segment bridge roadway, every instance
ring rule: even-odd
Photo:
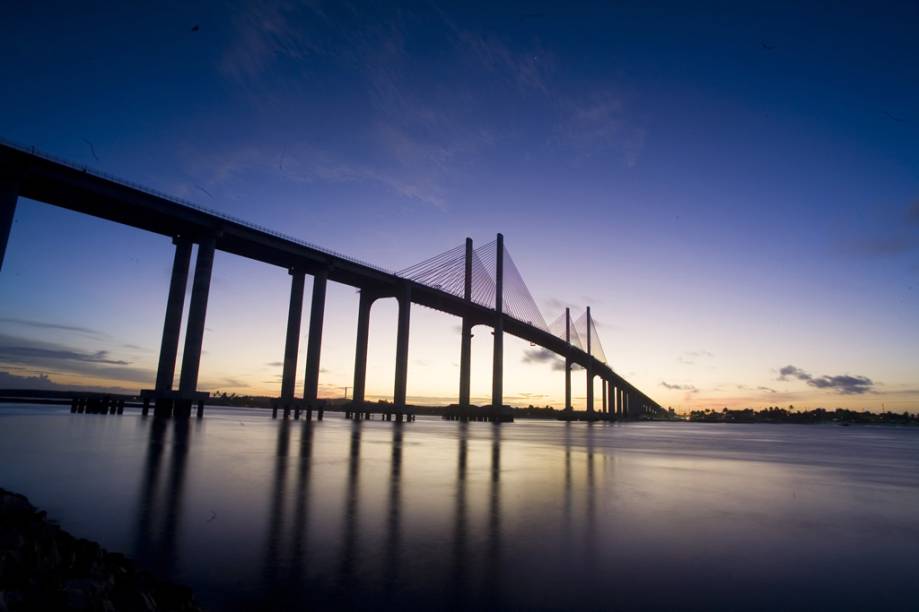
[[[182,240],[204,244],[210,239],[215,249],[301,273],[324,276],[329,280],[355,287],[372,299],[396,297],[462,318],[472,325],[498,326],[496,311],[445,291],[403,278],[379,267],[323,249],[289,236],[183,202],[145,188],[11,145],[0,143],[0,268],[3,260],[17,197],[23,197],[173,238],[177,244]],[[595,357],[549,332],[501,313],[504,331],[523,340],[551,351],[584,368],[604,381],[604,406],[609,401],[608,412],[614,416],[633,417],[650,414],[661,409],[659,405]],[[185,395],[196,400],[207,395],[198,393],[193,383]],[[159,387],[155,396],[170,396],[170,389]],[[396,404],[404,403],[404,387],[400,399],[397,380]],[[318,342],[313,367],[318,378]],[[193,378],[197,382],[197,362]],[[202,265],[199,248],[198,268]],[[307,396],[310,375],[307,371]],[[306,365],[310,369],[309,350]],[[200,323],[203,332],[203,309]],[[209,286],[209,266],[206,282]],[[205,287],[204,308],[207,300]]]

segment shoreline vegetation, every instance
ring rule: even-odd
[[[919,425],[919,413],[908,413],[858,411],[839,408],[832,410],[821,408],[809,410],[796,410],[793,405],[786,407],[772,406],[759,410],[747,409],[694,410],[687,414],[679,414],[671,409],[661,410],[653,418],[647,417],[641,420],[723,423],[782,423],[805,424],[846,424]],[[73,396],[105,397],[124,400],[127,407],[141,407],[141,401],[138,395],[46,390],[0,389],[0,403],[29,403],[49,405],[69,404]],[[269,396],[242,395],[217,391],[206,401],[207,406],[266,409],[270,409],[278,402],[278,398]],[[517,418],[556,420],[564,416],[564,410],[548,406],[504,406]],[[408,405],[408,409],[419,415],[442,416],[449,411],[458,408],[457,404],[432,406],[428,405]],[[343,411],[350,407],[351,400],[343,398],[327,398],[322,400],[325,410],[334,412]],[[384,407],[392,404],[384,400],[365,403],[371,406]]]
[[[774,406],[757,411],[752,409],[732,410],[725,408],[719,411],[713,410],[702,410],[692,411],[687,420],[692,422],[749,423],[838,424],[842,425],[859,424],[919,425],[919,414],[909,413],[855,411],[839,408],[832,410],[821,408],[797,412],[792,405],[787,408]]]
[[[0,612],[56,610],[69,611],[84,610],[142,612],[165,610],[180,612],[199,612],[203,609],[195,601],[190,589],[169,583],[137,567],[135,563],[121,554],[108,552],[96,543],[70,535],[30,503],[26,497],[0,488]]]

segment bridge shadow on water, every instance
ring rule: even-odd
[[[388,448],[388,466],[384,474],[373,473],[386,495],[374,495],[365,472],[370,459],[362,457],[366,444],[366,422],[350,421],[342,498],[335,504],[332,491],[316,489],[315,436],[319,423],[281,420],[276,423],[272,465],[264,497],[267,506],[260,569],[248,573],[246,586],[226,584],[234,596],[218,595],[219,607],[235,606],[239,609],[288,609],[305,605],[318,609],[436,607],[457,610],[500,607],[504,599],[502,553],[502,427],[479,424],[477,451],[488,450],[476,459],[479,464],[487,457],[487,471],[476,469],[477,478],[470,480],[471,423],[456,424],[455,479],[451,486],[452,516],[442,517],[448,530],[437,539],[444,544],[445,578],[428,580],[412,555],[419,542],[407,542],[403,493],[404,424],[392,424]],[[147,430],[142,476],[137,494],[133,557],[165,577],[182,579],[183,526],[189,528],[182,502],[188,492],[189,450],[202,423],[186,419],[150,418],[141,419]],[[328,520],[329,509],[340,517],[338,533],[329,538],[335,522]],[[321,504],[323,517],[312,520],[315,505]],[[379,517],[381,529],[366,524]],[[380,447],[379,429],[371,443]],[[486,432],[487,448],[482,445],[482,432]],[[328,551],[329,541],[338,550]],[[205,522],[216,519],[215,511]]]

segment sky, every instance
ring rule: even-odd
[[[919,6],[914,2],[532,3],[237,2],[19,3],[6,7],[0,27],[0,136],[396,271],[460,244],[467,236],[484,245],[499,231],[546,319],[590,306],[612,368],[662,405],[686,410],[780,406],[919,411]],[[173,251],[169,239],[20,198],[0,279],[0,387],[139,389],[153,384]],[[231,393],[279,394],[290,281],[287,271],[217,252],[198,388]],[[408,397],[418,403],[455,403],[458,392],[459,319],[416,306],[412,311]],[[357,305],[356,289],[330,283],[323,334],[321,396],[341,397],[352,383]],[[505,394],[508,404],[562,405],[564,386],[558,362],[510,336],[505,341]],[[381,299],[372,310],[367,397],[393,396],[396,305]],[[473,341],[473,401],[488,403],[492,336],[480,326]],[[302,389],[309,307],[306,298],[297,387]],[[575,372],[573,396],[582,407],[586,381]]]

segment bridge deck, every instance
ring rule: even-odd
[[[411,286],[411,302],[459,317],[466,317],[477,325],[495,326],[495,311],[444,291],[406,279],[386,270],[214,211],[210,211],[101,174],[0,142],[0,173],[16,182],[19,194],[27,198],[170,237],[182,236],[194,239],[201,236],[216,236],[216,249],[287,269],[300,268],[309,273],[325,270],[330,280],[369,291],[380,297],[397,296],[406,283]],[[504,314],[504,329],[507,333],[566,357],[610,381],[618,387],[640,392],[617,374],[607,365],[555,335]]]

